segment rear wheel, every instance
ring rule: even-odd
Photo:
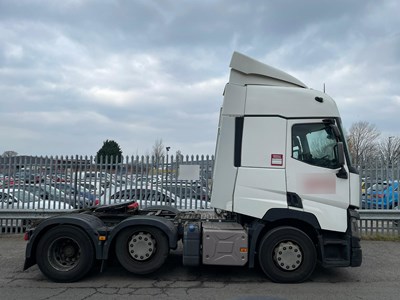
[[[116,245],[116,256],[123,267],[130,272],[137,274],[147,274],[153,272],[161,267],[165,261],[169,253],[169,249],[168,240],[165,234],[158,229],[153,227],[141,226],[135,226],[124,230],[117,236]]]
[[[50,279],[57,282],[73,282],[79,280],[89,272],[93,266],[94,262],[94,251],[92,242],[89,238],[81,229],[71,226],[58,226],[48,231],[40,240],[36,252],[36,261],[41,271]]]
[[[317,259],[316,249],[311,239],[301,230],[291,227],[278,227],[267,233],[261,241],[259,248],[259,262],[262,269],[267,276],[274,282],[286,283],[301,282],[307,280],[314,270]]]

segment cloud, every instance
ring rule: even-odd
[[[1,99],[0,122],[2,146],[22,154],[49,155],[71,154],[94,155],[106,139],[113,139],[120,143],[125,155],[142,154],[151,149],[155,140],[161,138],[175,151],[179,149],[185,154],[198,153],[213,154],[223,90],[229,76],[229,64],[232,52],[237,50],[296,76],[311,88],[322,90],[324,82],[328,92],[337,102],[345,125],[349,127],[354,121],[367,120],[395,136],[399,107],[400,41],[398,13],[400,8],[397,1],[256,1],[246,2],[233,0],[201,1],[102,1],[71,0],[67,1],[1,1],[0,6],[0,89]]]

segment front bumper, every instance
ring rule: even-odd
[[[359,225],[360,216],[358,212],[352,209],[349,209],[348,212],[349,212],[348,216],[349,220],[349,227],[348,231],[350,235],[350,243],[351,241],[350,250],[350,266],[353,267],[357,267],[361,265],[362,263],[362,259],[361,238],[361,234],[358,223]]]
[[[321,262],[323,267],[357,267],[361,265],[362,261],[362,251],[360,242],[361,238],[360,232],[358,224],[359,220],[359,213],[352,209],[348,209],[348,227],[346,232],[342,233],[330,231],[323,231],[319,237],[319,241],[321,252]]]

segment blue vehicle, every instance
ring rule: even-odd
[[[99,201],[96,195],[90,193],[90,191],[79,185],[78,185],[76,189],[73,185],[66,183],[54,183],[53,186],[58,189],[62,191],[67,195],[76,195],[80,197],[79,203],[80,202],[79,208],[87,207],[89,206],[98,205]],[[84,200],[81,199],[83,198]]]
[[[393,209],[399,205],[399,184],[398,179],[394,181],[385,182],[374,184],[372,187],[368,188],[366,195],[362,198],[362,208],[367,209]]]

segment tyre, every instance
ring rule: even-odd
[[[135,226],[124,230],[117,236],[116,245],[116,255],[118,260],[125,269],[135,274],[147,274],[153,272],[161,267],[165,261],[169,253],[169,247],[168,240],[165,234],[157,228],[144,226]]]
[[[66,225],[64,226],[58,226],[48,231],[39,241],[36,251],[36,261],[42,273],[50,279],[56,282],[71,282],[78,281],[90,271],[94,264],[94,250],[92,242],[84,231],[78,228]]]
[[[282,283],[289,283],[302,282],[308,279],[315,269],[317,258],[316,249],[311,239],[301,230],[291,227],[278,227],[265,234],[260,243],[258,255],[260,265],[263,271],[272,281]]]

